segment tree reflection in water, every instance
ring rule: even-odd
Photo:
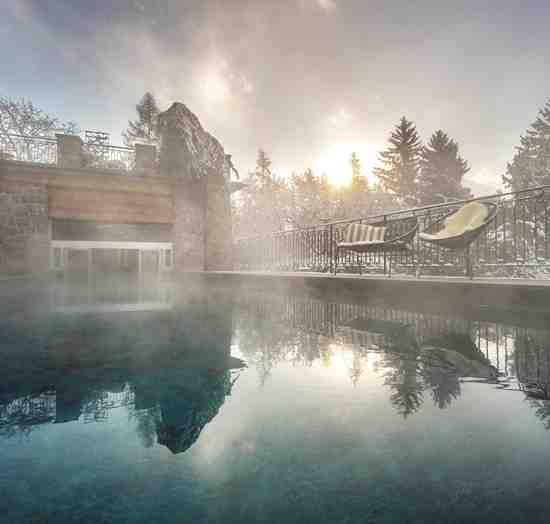
[[[126,407],[142,444],[148,448],[159,442],[177,454],[190,448],[217,413],[231,391],[243,363],[231,356],[232,343],[258,373],[262,385],[278,365],[311,366],[316,363],[328,368],[344,357],[350,382],[360,388],[371,372],[381,377],[396,412],[406,418],[418,411],[427,399],[440,409],[447,409],[460,397],[463,381],[474,379],[506,386],[515,385],[525,393],[536,414],[550,430],[550,331],[468,321],[459,318],[364,305],[326,302],[301,296],[271,296],[247,294],[189,301],[173,311],[151,314],[134,313],[110,319],[88,316],[81,321],[58,318],[42,323],[0,324],[4,338],[3,357],[10,367],[0,369],[0,436],[26,434],[40,424],[76,421],[97,422],[105,419],[114,408]]]
[[[287,362],[309,365],[318,360],[327,366],[339,351],[353,351],[348,367],[348,376],[355,386],[365,379],[365,365],[373,354],[377,354],[377,368],[368,365],[370,371],[384,375],[384,383],[390,390],[390,399],[397,412],[405,418],[419,410],[426,398],[430,398],[439,409],[446,409],[461,396],[461,384],[468,379],[502,384],[505,388],[517,381],[518,388],[526,392],[537,414],[550,429],[550,365],[550,331],[539,331],[536,344],[529,332],[535,331],[514,327],[459,319],[357,304],[328,304],[320,300],[295,296],[262,297],[247,297],[238,301],[237,330],[239,347],[251,365],[257,368],[263,384],[275,366]],[[486,347],[486,354],[480,350],[482,342]]]

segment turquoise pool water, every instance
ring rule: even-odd
[[[311,297],[229,293],[206,285],[192,286],[116,281],[105,285],[60,283],[37,291],[8,288],[0,322],[0,521],[8,523],[156,523],[186,524],[254,522],[401,523],[529,523],[550,522],[550,409],[548,379],[550,368],[550,333],[542,323],[505,322],[486,314],[465,318],[380,304],[375,306],[326,302]]]

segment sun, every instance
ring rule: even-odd
[[[226,101],[229,96],[229,87],[225,78],[216,70],[206,72],[202,77],[200,81],[200,88],[203,96],[208,103],[217,104]]]
[[[358,156],[361,164],[363,174],[367,177],[369,184],[371,184],[376,180],[372,174],[372,169],[376,165],[377,157],[376,148],[355,143],[340,143],[328,147],[321,153],[315,165],[315,169],[319,174],[327,176],[332,185],[339,187],[345,187],[351,183],[352,175],[350,161],[353,151]]]

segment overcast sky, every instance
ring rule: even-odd
[[[496,187],[520,137],[550,95],[550,0],[497,1],[279,0],[0,0],[0,95],[23,96],[64,119],[76,120],[82,128],[111,131],[113,144],[121,144],[120,134],[139,99],[147,89],[154,93],[163,109],[175,101],[185,102],[230,153],[241,173],[252,169],[260,146],[272,157],[275,172],[283,174],[311,167],[317,170],[347,170],[346,160],[355,149],[366,166],[371,166],[393,126],[403,114],[414,121],[424,141],[440,127],[459,142],[464,157],[470,162],[477,191]]]

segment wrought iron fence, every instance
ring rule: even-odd
[[[126,171],[130,171],[134,169],[135,165],[135,149],[119,146],[114,146],[107,144],[89,142],[83,145],[83,163],[84,167],[89,167],[101,169],[112,169]]]
[[[57,142],[55,138],[36,136],[28,136],[12,134],[2,134],[0,137],[0,159],[27,162],[31,162],[45,164],[57,164]]]
[[[57,165],[58,161],[58,142],[55,138],[40,136],[28,136],[12,134],[0,134],[0,160],[7,160]],[[135,167],[135,149],[126,147],[111,145],[107,142],[102,142],[98,140],[90,140],[82,145],[82,167],[117,170],[122,171],[132,171]]]
[[[406,327],[411,336],[409,342],[414,341],[420,345],[431,345],[449,335],[470,341],[491,363],[498,371],[500,378],[515,377],[524,391],[529,391],[529,387],[546,385],[546,399],[550,396],[550,330],[545,328],[525,327],[482,320],[475,320],[422,311],[413,311],[387,306],[376,306],[363,303],[328,302],[301,295],[290,295],[276,294],[266,298],[265,294],[257,295],[248,293],[239,297],[237,301],[241,322],[253,322],[256,327],[271,323],[280,324],[288,328],[323,337],[337,345],[346,345],[360,352],[371,349],[379,350],[384,347],[380,342],[380,335],[390,337]],[[319,358],[320,344],[313,339],[311,348],[307,348],[307,339],[302,338],[299,347],[310,358]],[[370,331],[354,325],[358,318],[366,327],[368,321]],[[295,351],[296,344],[288,344],[288,352]],[[251,344],[253,348],[263,350],[266,346]],[[288,336],[288,332],[279,331],[281,338]],[[277,338],[270,341],[277,346]],[[277,352],[267,352],[276,357]]]
[[[235,247],[235,269],[249,271],[316,271],[327,272],[334,269],[343,272],[384,273],[387,267],[387,260],[391,255],[395,270],[401,273],[415,274],[420,259],[424,274],[443,275],[463,275],[466,252],[443,248],[424,242],[416,235],[410,250],[394,253],[383,251],[359,254],[343,249],[336,258],[336,244],[344,239],[346,228],[353,223],[385,225],[397,230],[405,228],[412,218],[417,218],[420,232],[467,203],[475,201],[496,203],[498,207],[496,217],[482,232],[470,249],[471,260],[477,274],[507,277],[517,276],[546,278],[550,277],[550,186],[543,186],[522,191],[498,194],[478,198],[417,208],[357,219],[340,221],[307,228],[278,232],[265,236],[237,240]]]

